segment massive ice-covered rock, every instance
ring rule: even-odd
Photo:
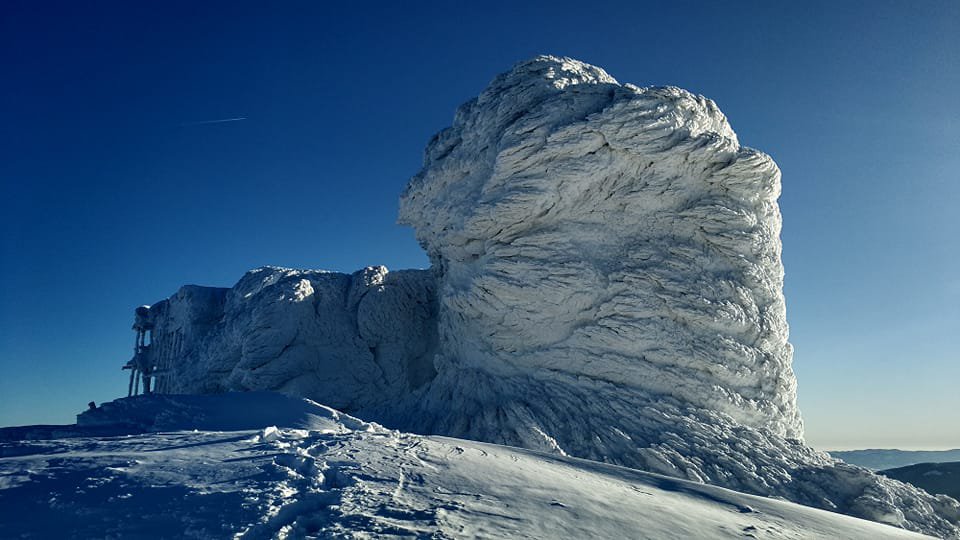
[[[423,169],[411,181],[401,199],[400,222],[412,225],[432,261],[432,270],[389,272],[376,266],[351,275],[269,268],[252,271],[230,290],[189,287],[151,308],[160,392],[219,392],[231,390],[275,390],[310,398],[391,427],[539,449],[638,468],[763,495],[770,495],[941,536],[960,536],[958,503],[834,460],[803,444],[782,290],[778,168],[767,155],[742,146],[714,102],[677,88],[642,88],[620,84],[601,69],[567,58],[540,57],[518,65],[457,111],[454,123],[429,142]]]
[[[436,379],[422,402],[425,409],[414,429],[572,454],[788,499],[936,534],[956,534],[957,502],[932,496],[835,461],[803,445],[783,295],[779,213],[780,171],[768,155],[742,146],[714,102],[675,87],[643,88],[620,84],[601,69],[567,58],[540,57],[518,65],[458,110],[452,126],[438,133],[427,147],[423,169],[411,180],[401,199],[400,221],[414,227],[437,272],[439,348]]]
[[[475,370],[497,376],[571,377],[609,384],[619,393],[673,397],[681,403],[726,413],[739,423],[790,437],[802,436],[782,292],[783,271],[780,259],[779,169],[767,155],[739,145],[726,119],[713,102],[677,88],[641,88],[619,84],[599,68],[566,59],[537,58],[497,78],[478,98],[460,107],[453,125],[436,136],[427,147],[424,168],[410,183],[401,200],[400,221],[411,225],[439,271],[441,351],[454,370]]]

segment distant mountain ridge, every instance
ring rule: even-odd
[[[827,451],[830,455],[851,464],[857,465],[874,470],[892,469],[922,463],[938,463],[960,461],[960,449],[955,449],[939,451],[913,451],[893,449],[866,449],[862,450],[840,451]]]
[[[879,474],[905,482],[910,483],[932,494],[943,494],[960,500],[960,462],[944,462],[942,463],[923,463],[887,470],[879,471]]]

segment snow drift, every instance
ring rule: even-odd
[[[768,155],[742,146],[714,102],[674,87],[646,88],[620,84],[601,69],[567,58],[539,57],[516,66],[459,109],[452,124],[428,143],[423,168],[410,182],[400,201],[400,222],[413,226],[433,265],[430,271],[389,272],[377,266],[352,275],[267,268],[252,271],[230,290],[190,288],[151,308],[160,392],[218,392],[232,390],[275,390],[311,398],[390,427],[512,445],[632,467],[762,495],[769,495],[941,536],[958,535],[959,504],[833,459],[804,445],[782,291],[778,168]]]
[[[905,539],[922,537],[902,530],[786,502],[743,494],[715,487],[604,464],[520,449],[440,437],[426,437],[388,430],[301,399],[253,392],[202,396],[138,396],[103,404],[101,413],[84,412],[82,419],[143,426],[137,435],[122,437],[70,437],[51,440],[10,440],[0,428],[0,525],[4,538],[496,538],[628,538],[645,539],[732,538]]]

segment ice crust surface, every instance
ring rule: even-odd
[[[432,269],[389,272],[381,266],[350,274],[265,267],[250,272],[232,289],[188,287],[150,308],[161,393],[184,393],[268,390],[306,397],[391,428],[496,443],[634,468],[840,512],[942,537],[959,537],[960,504],[831,458],[803,444],[783,292],[779,215],[780,171],[769,156],[742,145],[713,101],[678,88],[623,85],[599,68],[567,58],[536,57],[497,77],[481,94],[458,109],[452,125],[429,141],[422,169],[410,182],[400,200],[400,221],[411,226],[431,259]]]
[[[904,539],[921,537],[903,530],[787,502],[743,494],[721,488],[605,464],[539,452],[442,437],[426,437],[389,430],[305,400],[264,393],[249,393],[202,396],[137,396],[103,405],[103,411],[83,413],[80,426],[108,422],[140,426],[123,437],[70,437],[47,440],[7,440],[0,428],[0,529],[4,538],[540,538],[635,538],[639,539],[740,538]]]

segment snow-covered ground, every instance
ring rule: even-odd
[[[272,537],[571,538],[920,538],[901,529],[782,501],[600,463],[521,449],[442,437],[425,437],[384,429],[305,400],[264,393],[203,396],[148,396],[119,400],[83,415],[75,433],[112,426],[128,435],[1,441],[0,447],[0,536],[7,538],[268,538]],[[13,431],[0,429],[0,440],[16,435]]]

